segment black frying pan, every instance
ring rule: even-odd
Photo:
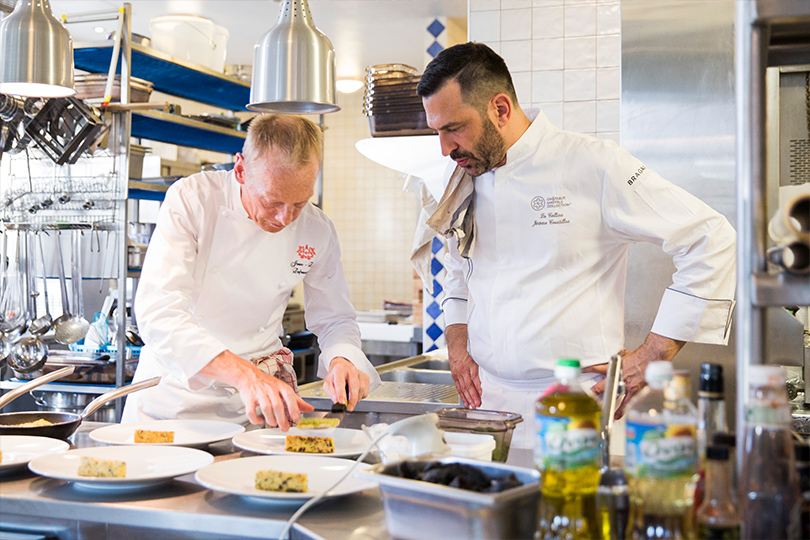
[[[84,418],[92,414],[102,406],[108,402],[131,393],[157,385],[160,380],[160,376],[140,382],[118,388],[101,395],[89,403],[80,414],[45,411],[0,413],[0,435],[21,435],[42,436],[61,439],[67,439],[78,427]],[[19,424],[33,422],[39,419],[48,420],[52,425],[34,426],[20,426]]]

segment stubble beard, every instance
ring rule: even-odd
[[[463,168],[472,176],[479,176],[491,170],[503,161],[505,154],[505,143],[501,135],[487,116],[482,117],[483,123],[483,131],[481,136],[475,145],[472,153],[453,151],[449,156],[456,161],[463,159],[468,159],[468,164]]]

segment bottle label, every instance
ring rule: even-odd
[[[694,425],[686,424],[655,424],[639,423],[628,421],[626,426],[627,440],[627,449],[626,462],[628,473],[636,477],[670,478],[694,474],[696,465],[696,430]]]
[[[536,467],[541,470],[553,469],[558,470],[574,470],[591,465],[597,465],[600,442],[599,434],[593,418],[561,417],[552,417],[540,414],[535,414],[536,436],[534,452],[534,458]]]

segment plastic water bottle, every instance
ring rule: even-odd
[[[791,408],[787,399],[785,371],[779,366],[767,365],[749,366],[749,390],[746,417],[743,464],[739,480],[740,490],[739,504],[742,521],[742,538],[771,539],[800,539],[800,498],[791,427]]]
[[[648,386],[633,398],[629,405],[626,424],[627,444],[626,464],[631,488],[631,526],[633,538],[690,538],[694,535],[692,512],[694,486],[697,478],[696,471],[697,444],[696,439],[697,411],[686,396],[688,391],[682,383],[668,386],[674,375],[671,362],[651,362],[646,369],[645,375]]]
[[[542,473],[542,499],[540,508],[539,539],[592,539],[598,536],[595,496],[600,476],[599,463],[600,435],[599,430],[601,411],[599,404],[581,388],[577,381],[581,372],[579,360],[560,360],[555,369],[556,380],[536,402],[535,415],[536,436],[534,453],[535,465]]]

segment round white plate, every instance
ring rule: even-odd
[[[354,465],[354,461],[331,457],[318,456],[308,457],[286,455],[284,456],[261,456],[233,459],[217,462],[198,470],[195,477],[200,484],[212,490],[273,502],[301,502],[318,495],[334,483]],[[266,469],[307,474],[308,491],[303,493],[291,493],[260,490],[255,488],[255,475],[257,471]],[[331,491],[327,497],[344,495],[374,488],[377,484],[368,480],[356,478],[351,474]],[[370,468],[368,464],[360,463],[355,470],[364,470]]]
[[[243,425],[221,421],[193,420],[161,420],[109,425],[92,431],[89,435],[92,440],[109,444],[126,445],[161,446],[178,446],[201,447],[211,443],[231,438],[245,431]],[[173,443],[134,443],[134,434],[137,429],[157,431],[174,431],[174,439]]]
[[[245,432],[234,437],[233,444],[241,449],[263,454],[278,454],[311,457],[315,456],[344,457],[358,456],[366,450],[372,441],[362,430],[339,428],[317,429],[301,429],[293,427],[284,432],[277,428],[271,428]],[[325,437],[331,437],[334,442],[335,452],[330,454],[307,453],[289,452],[285,450],[286,435]]]
[[[0,471],[2,471],[25,466],[32,460],[38,457],[64,451],[69,449],[69,444],[64,441],[47,437],[35,436],[13,435],[0,435],[0,452],[2,452],[2,458],[0,461]]]
[[[97,489],[131,489],[156,484],[172,478],[193,472],[213,462],[215,458],[210,454],[201,450],[182,447],[140,445],[142,446],[121,446],[93,447],[71,450],[56,454],[40,457],[31,461],[28,465],[30,470],[42,476],[73,482],[76,486]],[[126,476],[121,478],[103,478],[79,476],[77,473],[82,455],[100,459],[122,461],[126,462]]]

